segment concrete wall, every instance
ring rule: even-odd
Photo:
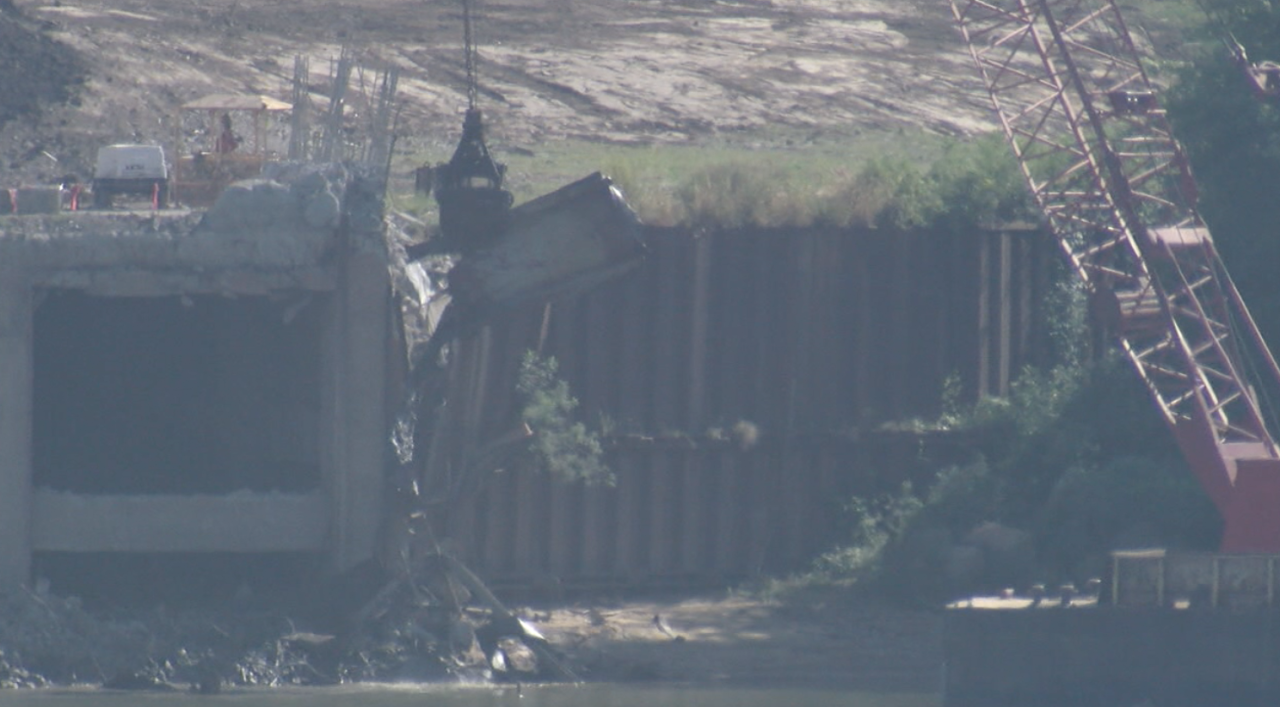
[[[345,169],[332,165],[320,173],[302,174],[288,185],[261,181],[227,190],[228,205],[199,214],[79,213],[58,218],[18,217],[0,220],[0,589],[29,582],[33,552],[324,552],[337,572],[374,557],[384,508],[382,482],[388,435],[386,420],[386,362],[390,289],[379,199],[369,183],[351,181]],[[33,314],[43,288],[67,288],[102,297],[170,297],[195,293],[231,297],[330,293],[321,343],[312,354],[323,362],[319,392],[322,410],[313,438],[323,477],[322,490],[290,494],[237,492],[227,495],[94,495],[32,490]],[[354,186],[360,209],[339,211],[341,198]]]
[[[73,552],[129,552],[146,553],[169,552],[321,552],[327,548],[330,503],[321,493],[291,494],[240,493],[228,495],[133,495],[101,496],[36,490],[32,499],[31,546],[36,551]]]
[[[20,260],[0,260],[0,586],[25,582],[30,570],[31,494],[32,319],[31,291]]]
[[[332,505],[331,558],[334,570],[345,571],[376,554],[383,509],[383,480],[389,434],[386,412],[386,358],[390,293],[385,260],[369,253],[354,253],[344,262],[342,286],[334,305],[333,317],[324,345],[325,377],[322,406],[324,437],[321,468]]]

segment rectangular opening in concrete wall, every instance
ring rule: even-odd
[[[321,564],[314,554],[286,553],[97,553],[41,552],[33,558],[35,576],[48,581],[50,591],[60,596],[75,596],[98,606],[154,606],[160,604],[179,607],[224,606],[233,605],[267,607],[272,605],[287,606],[293,611],[300,611],[299,592],[301,587],[316,586],[321,573]]]
[[[33,440],[34,483],[39,487],[85,494],[220,494],[240,490],[298,492],[320,487],[321,340],[327,297],[305,293],[247,297],[191,295],[159,297],[98,297],[74,289],[39,292],[34,320]]]

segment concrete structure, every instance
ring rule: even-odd
[[[1012,707],[1024,705],[1186,705],[1232,705],[1236,707],[1275,705],[1280,695],[1275,676],[1280,668],[1280,617],[1269,611],[1225,611],[1099,607],[1091,608],[996,609],[964,608],[947,611],[944,634],[945,671],[943,703],[949,707]]]
[[[1275,613],[1276,556],[1154,550],[1113,552],[1109,578],[1097,596],[1078,596],[1072,591],[1033,599],[1022,597],[981,597],[955,602],[946,613],[944,703],[950,707],[989,707],[1023,705],[1147,704],[1196,706],[1210,704],[1275,705],[1280,696],[1280,614]]]
[[[1181,551],[1171,552],[1161,549],[1121,551],[1112,553],[1110,604],[1119,607],[1155,607],[1223,609],[1237,611],[1273,610],[1276,606],[1277,572],[1280,556],[1261,554],[1243,554]]]
[[[0,220],[0,588],[28,582],[38,553],[299,552],[323,554],[336,572],[374,557],[381,520],[387,429],[387,347],[391,297],[381,213],[352,213],[352,204],[378,210],[368,183],[337,166],[276,174],[278,180],[240,184],[227,191],[208,213],[86,212],[53,216],[16,216]]]

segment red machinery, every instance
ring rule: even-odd
[[[988,90],[1001,125],[1047,223],[1154,398],[1188,462],[1225,519],[1222,551],[1280,553],[1280,453],[1259,405],[1259,389],[1280,389],[1280,371],[1226,270],[1196,206],[1196,189],[1189,168],[1114,0],[951,0],[952,10]]]

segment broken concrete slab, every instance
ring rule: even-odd
[[[453,301],[444,316],[438,336],[451,336],[479,325],[499,313],[530,304],[580,294],[640,264],[647,250],[641,237],[642,223],[609,178],[597,173],[512,209],[508,227],[490,246],[465,257],[448,272],[449,293]]]
[[[345,166],[280,164],[267,171],[271,178],[238,183],[229,188],[209,211],[87,211],[0,218],[0,258],[22,265],[37,285],[76,287],[140,296],[165,292],[242,292],[237,283],[246,283],[245,295],[279,288],[332,289],[335,278],[327,265],[330,255],[344,245],[385,256],[379,181]]]

